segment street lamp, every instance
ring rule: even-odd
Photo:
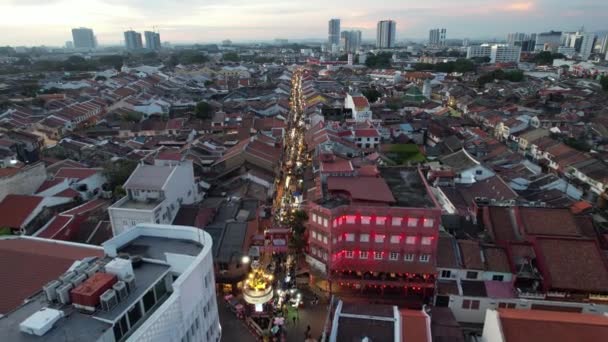
[[[241,262],[244,264],[249,264],[250,260],[250,257],[246,255],[245,255],[241,258]]]

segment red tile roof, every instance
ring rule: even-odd
[[[353,172],[353,167],[351,161],[343,158],[336,157],[336,159],[331,161],[322,161],[320,164],[320,171],[323,172],[330,173],[341,172],[339,173],[346,172]]]
[[[6,196],[2,202],[0,202],[0,227],[19,228],[22,226],[30,214],[39,206],[43,199],[44,198],[39,196],[17,195],[11,195]]]
[[[365,108],[369,107],[369,103],[366,97],[364,96],[352,96],[353,102],[356,108],[358,109]]]
[[[538,238],[536,243],[537,249],[536,248],[537,255],[540,260],[540,269],[548,288],[560,290],[578,290],[588,292],[599,292],[604,293],[608,292],[608,271],[602,254],[594,240],[547,238]]]
[[[42,289],[43,285],[56,278],[67,270],[74,261],[91,256],[103,257],[103,250],[93,247],[80,247],[22,238],[0,240],[0,279],[2,279],[2,291],[0,291],[0,314],[5,314],[21,305],[23,301]]]
[[[409,310],[400,310],[400,313],[402,321],[402,336],[401,340],[407,342],[431,342],[430,327],[430,317],[425,313],[421,311]]]
[[[52,220],[48,226],[41,232],[36,235],[37,237],[46,238],[52,238],[58,233],[66,227],[73,219],[73,217],[69,216],[56,215]]]
[[[357,129],[354,131],[354,135],[357,137],[378,137],[380,136],[377,130],[375,129]]]
[[[331,176],[327,178],[328,190],[332,192],[347,192],[353,200],[364,201],[390,203],[395,203],[395,200],[390,189],[384,179],[380,178],[366,177],[335,177]]]
[[[478,242],[469,240],[459,240],[458,243],[460,249],[462,260],[463,268],[468,269],[472,269],[481,270],[485,269],[485,267],[481,255],[481,249]]]
[[[68,188],[52,196],[57,197],[74,198],[80,196],[80,193],[75,190],[71,188]]]
[[[530,208],[523,207],[518,208],[523,227],[526,233],[534,235],[547,235],[576,236],[580,236],[580,231],[572,213],[567,209],[537,208]]]
[[[56,173],[55,177],[61,177],[71,179],[83,180],[92,176],[101,171],[97,169],[81,168],[62,168]]]
[[[159,160],[180,161],[182,157],[178,150],[164,150],[160,152],[159,152],[156,157],[155,159]]]
[[[608,317],[598,315],[537,310],[497,309],[504,342],[564,342],[605,341],[608,334]]]
[[[45,180],[42,184],[36,191],[36,193],[39,193],[49,189],[63,182],[64,180],[64,178],[56,178],[49,180]]]

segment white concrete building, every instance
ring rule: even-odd
[[[192,161],[175,161],[166,165],[146,165],[140,164],[135,170],[124,185],[127,195],[109,208],[110,219],[114,236],[118,235],[140,223],[147,223],[168,224],[172,223],[179,209],[182,204],[192,204],[202,200],[202,194],[194,177]]]
[[[505,63],[512,62],[519,63],[520,59],[521,51],[521,47],[517,46],[512,46],[504,44],[496,44],[491,46],[490,59],[491,63]]]
[[[362,95],[355,95],[347,94],[345,101],[345,109],[352,109],[352,117],[355,121],[362,122],[372,120],[372,112],[368,101],[366,97]]]
[[[491,51],[491,47],[486,44],[482,44],[484,45],[468,46],[467,49],[467,53],[466,58],[468,59],[480,57],[490,57]]]
[[[188,341],[216,342],[220,340],[221,330],[218,314],[212,256],[212,238],[208,233],[193,227],[146,224],[139,226],[109,240],[102,247],[28,237],[14,238],[10,241],[0,241],[0,248],[9,250],[22,247],[43,249],[46,254],[32,253],[37,262],[29,265],[43,267],[42,260],[50,256],[66,258],[59,260],[66,266],[64,275],[59,268],[50,273],[46,270],[39,271],[54,279],[45,284],[46,280],[39,280],[37,292],[0,319],[0,333],[4,340],[14,342],[41,340],[50,342],[71,340],[109,342],[130,341],[169,341],[173,342]],[[99,296],[95,290],[101,286],[108,289]],[[118,258],[119,254],[128,256],[128,259]]]
[[[512,62],[519,63],[521,51],[521,47],[512,45],[504,44],[484,44],[477,46],[469,46],[467,49],[467,58],[485,57],[489,57],[491,63],[505,63]]]

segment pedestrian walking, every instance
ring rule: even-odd
[[[294,316],[296,315],[292,316],[294,327],[296,324],[296,316]]]

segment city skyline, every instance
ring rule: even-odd
[[[0,32],[12,32],[0,36],[0,45],[63,45],[70,37],[70,30],[75,27],[89,27],[94,30],[100,45],[113,45],[120,44],[123,32],[128,30],[145,31],[157,25],[164,39],[175,43],[216,42],[226,39],[237,41],[252,41],[271,40],[280,35],[294,40],[309,39],[322,39],[327,36],[327,21],[333,17],[341,19],[342,30],[361,29],[363,40],[372,40],[376,34],[376,23],[380,20],[391,19],[397,23],[397,39],[424,39],[432,27],[446,27],[450,32],[450,38],[477,38],[504,37],[516,27],[522,32],[540,32],[552,29],[574,30],[584,24],[588,31],[607,29],[608,3],[597,1],[582,1],[577,3],[545,0],[504,2],[496,1],[467,0],[452,4],[446,4],[436,0],[431,0],[422,4],[412,1],[385,1],[381,9],[364,1],[333,1],[329,4],[316,0],[304,2],[298,1],[286,3],[273,0],[252,4],[243,0],[207,1],[203,4],[197,1],[190,0],[174,3],[169,1],[117,0],[101,0],[79,1],[72,0],[28,1],[2,0],[0,4]]]

